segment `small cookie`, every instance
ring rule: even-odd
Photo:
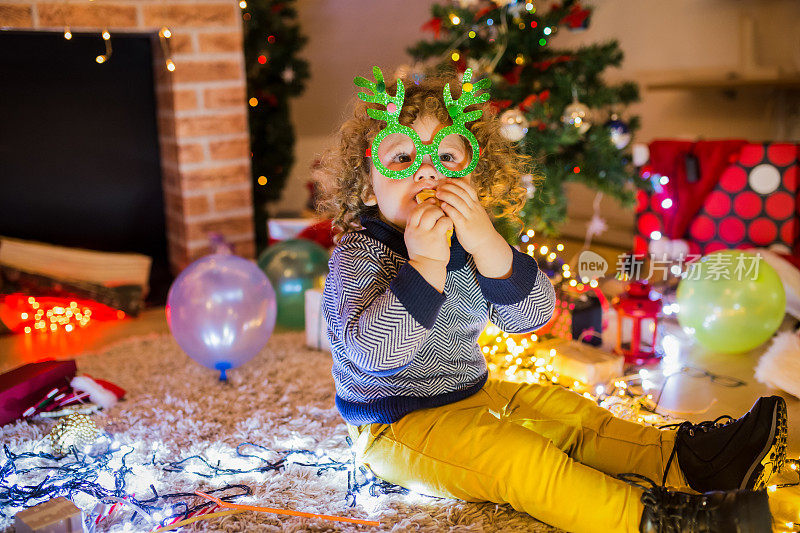
[[[437,206],[441,206],[441,201],[434,197],[436,193],[434,189],[424,189],[416,194],[415,198],[418,204],[422,203],[429,198],[433,198],[435,201]],[[451,229],[446,232],[446,235],[448,246],[451,246],[451,239],[453,234],[453,230]]]

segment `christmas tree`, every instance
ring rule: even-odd
[[[244,22],[244,47],[249,105],[249,116],[253,193],[255,213],[256,244],[259,252],[267,246],[267,202],[278,200],[294,161],[293,149],[295,137],[289,114],[289,98],[301,94],[309,74],[308,62],[296,57],[297,52],[305,45],[307,38],[301,34],[292,0],[241,0],[240,5]]]
[[[581,47],[576,50],[560,50],[551,46],[551,40],[561,31],[577,31],[588,26],[592,11],[575,0],[565,0],[563,4],[534,3],[530,0],[459,0],[432,5],[433,18],[422,26],[434,34],[433,41],[421,41],[407,49],[417,63],[410,68],[421,76],[431,71],[472,69],[479,78],[490,76],[493,107],[500,113],[504,134],[509,140],[518,141],[523,152],[532,155],[537,163],[536,172],[543,180],[526,177],[529,198],[520,215],[526,227],[498,227],[509,240],[515,239],[520,229],[536,229],[552,236],[566,216],[567,201],[563,184],[569,182],[581,182],[630,206],[634,204],[636,188],[646,186],[646,182],[637,178],[629,153],[631,136],[639,124],[638,117],[619,118],[627,105],[638,100],[638,89],[636,83],[626,82],[611,86],[600,77],[605,67],[621,65],[623,54],[616,41]]]

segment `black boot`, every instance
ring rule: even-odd
[[[700,492],[743,489],[758,490],[766,487],[772,474],[781,470],[785,460],[787,432],[787,416],[785,400],[779,396],[759,398],[749,412],[736,420],[726,414],[713,421],[706,421],[695,424],[685,422],[679,425],[674,446],[664,471],[663,486],[673,459],[677,453],[678,464],[691,489]],[[678,425],[673,423],[662,428]]]
[[[737,490],[733,491],[715,491],[702,494],[692,494],[669,490],[638,474],[619,474],[619,478],[644,490],[641,498],[644,508],[639,526],[640,533],[772,533],[772,518],[769,508],[766,491]]]

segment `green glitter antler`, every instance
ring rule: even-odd
[[[471,83],[472,71],[469,67],[465,72],[462,79],[462,92],[460,97],[456,100],[453,99],[449,84],[445,85],[443,97],[450,116],[455,124],[463,125],[467,122],[477,120],[482,114],[482,110],[475,110],[465,113],[464,110],[471,105],[487,101],[490,97],[488,92],[477,94],[480,90],[488,89],[491,83],[490,78],[484,78],[474,83]]]
[[[397,123],[404,100],[404,86],[401,79],[397,79],[397,89],[394,97],[390,96],[386,91],[386,86],[381,69],[374,65],[373,70],[375,82],[370,81],[360,75],[353,79],[355,85],[366,89],[372,91],[371,95],[365,92],[359,92],[357,95],[361,100],[370,103],[376,103],[386,106],[386,110],[374,109],[366,109],[369,116],[377,120],[387,121],[387,124],[393,123]]]
[[[472,84],[472,69],[467,69],[463,75],[461,96],[454,101],[448,82],[443,89],[443,97],[453,124],[439,129],[434,138],[424,144],[415,129],[399,123],[399,116],[403,106],[405,93],[402,80],[398,79],[395,97],[387,95],[385,82],[380,67],[373,66],[374,83],[360,76],[354,78],[354,84],[370,92],[360,92],[356,95],[360,100],[385,106],[385,110],[381,109],[367,108],[367,114],[375,120],[385,121],[387,125],[379,131],[365,151],[365,156],[372,158],[372,162],[380,173],[392,179],[403,179],[412,175],[420,168],[424,156],[429,156],[432,164],[442,175],[450,177],[463,177],[475,170],[480,154],[480,147],[473,133],[465,127],[465,123],[476,120],[482,116],[482,109],[465,112],[467,106],[485,102],[491,97],[488,93],[478,94],[480,90],[487,89],[491,82],[487,77]],[[401,168],[388,168],[378,155],[382,140],[393,133],[407,136],[414,145],[414,162],[394,162],[393,166]],[[448,135],[458,135],[464,138],[471,148],[471,153],[468,158],[469,162],[464,169],[448,168],[440,158],[439,149],[442,142]]]

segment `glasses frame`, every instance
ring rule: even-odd
[[[421,166],[424,156],[429,155],[434,166],[440,173],[448,177],[463,177],[473,171],[477,164],[479,157],[474,156],[479,153],[479,146],[474,134],[462,125],[454,124],[441,129],[429,143],[424,143],[414,129],[408,126],[400,125],[393,128],[384,128],[378,133],[373,141],[371,151],[373,163],[380,172],[385,176],[392,179],[403,179],[416,173]],[[380,159],[378,149],[384,138],[393,133],[406,134],[414,143],[416,155],[410,166],[402,170],[388,170]],[[466,138],[472,150],[471,162],[463,169],[458,171],[446,168],[439,159],[438,154],[441,142],[444,138],[452,134],[456,134]]]

